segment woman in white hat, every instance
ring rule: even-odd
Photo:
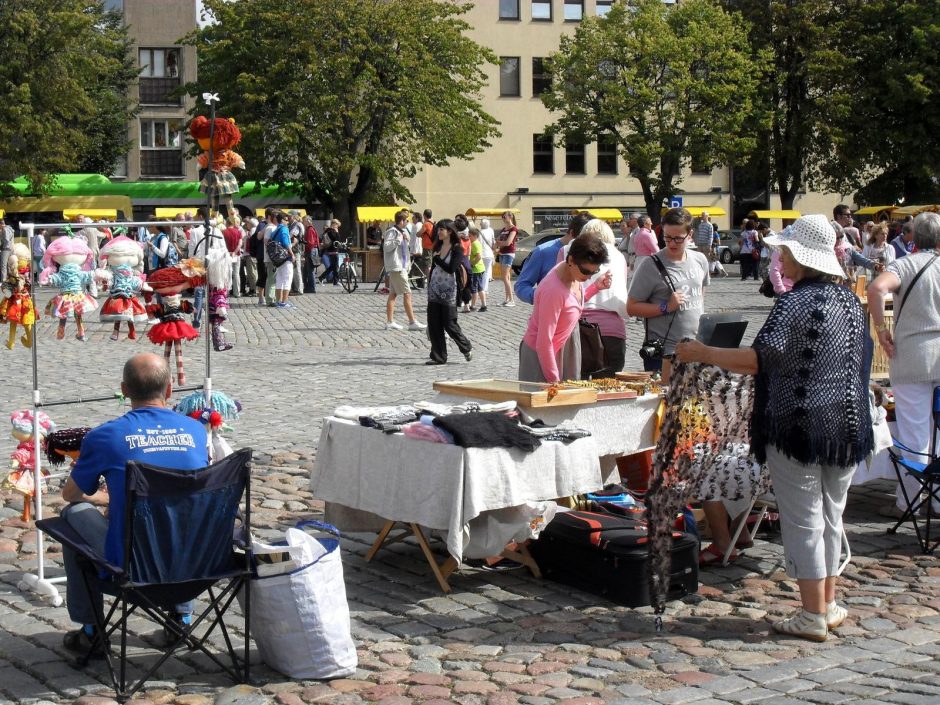
[[[769,467],[780,514],[787,573],[798,581],[802,607],[793,617],[773,623],[775,632],[824,642],[830,630],[840,626],[848,614],[835,600],[842,539],[842,515],[852,475],[858,463],[873,450],[865,360],[870,358],[871,341],[866,332],[864,314],[856,295],[836,281],[845,275],[834,253],[835,232],[824,215],[808,215],[798,219],[789,233],[767,238],[768,244],[781,248],[784,274],[794,282],[793,289],[779,298],[750,348],[728,349],[713,348],[694,341],[682,341],[676,348],[676,360],[716,365],[732,372],[756,375],[756,395],[750,423],[751,452]]]

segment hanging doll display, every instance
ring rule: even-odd
[[[138,292],[151,290],[145,283],[142,275],[144,259],[144,251],[140,244],[122,234],[110,240],[99,252],[100,264],[105,268],[97,270],[95,274],[98,281],[106,285],[110,294],[100,310],[100,320],[106,323],[110,322],[114,325],[110,340],[118,340],[122,321],[128,325],[128,340],[137,339],[136,324],[146,322],[148,318],[146,310],[137,297]]]
[[[191,276],[184,272],[184,264],[188,265],[191,261],[187,260],[179,265],[158,269],[149,276],[148,283],[152,290],[161,295],[161,303],[153,303],[146,307],[147,313],[159,319],[158,323],[151,327],[147,334],[151,342],[157,345],[164,344],[164,357],[169,365],[171,348],[175,350],[177,377],[177,383],[182,386],[186,381],[182,351],[182,341],[198,339],[199,334],[186,319],[186,315],[193,312],[192,302],[182,300],[180,294],[184,290],[201,283],[202,276]],[[198,273],[189,270],[193,275]]]
[[[203,391],[195,391],[179,401],[173,409],[177,412],[191,417],[207,425],[210,462],[218,462],[233,452],[231,447],[222,435],[222,431],[231,431],[231,427],[225,422],[237,420],[242,409],[241,404],[221,392],[213,391],[210,396],[210,406],[205,405],[205,395]]]
[[[15,243],[7,262],[8,268],[2,286],[2,300],[0,300],[0,320],[7,321],[9,326],[9,334],[6,348],[13,350],[18,326],[23,326],[24,334],[20,339],[22,345],[28,348],[32,346],[32,334],[34,323],[38,318],[33,303],[31,291],[30,252],[25,244]]]
[[[21,409],[12,413],[10,418],[12,425],[12,436],[18,441],[18,445],[11,455],[11,470],[3,485],[24,495],[24,504],[22,519],[28,521],[31,515],[31,500],[35,493],[35,482],[34,477],[39,461],[35,454],[34,423],[33,410]],[[46,413],[39,410],[38,415],[39,423],[40,449],[44,450],[46,446],[46,437],[55,430],[55,425]],[[49,472],[43,471],[44,477]]]
[[[94,259],[93,253],[84,240],[67,229],[67,235],[54,239],[46,250],[42,260],[44,268],[40,276],[40,284],[57,286],[60,292],[47,304],[46,313],[59,318],[59,325],[55,337],[60,340],[65,336],[66,324],[69,318],[74,318],[76,322],[76,340],[87,341],[83,316],[97,309],[98,305],[94,297],[97,291],[92,270]]]
[[[194,257],[205,259],[208,296],[206,301],[214,349],[219,352],[231,350],[234,346],[226,341],[222,326],[227,319],[228,305],[228,293],[232,283],[232,268],[230,256],[223,237],[215,224],[215,220],[210,220],[210,226],[212,235],[203,239],[194,240]]]
[[[230,216],[236,214],[231,196],[239,192],[239,182],[231,170],[236,168],[243,169],[245,165],[243,158],[232,149],[241,141],[241,133],[232,118],[215,118],[214,122],[203,116],[198,116],[191,121],[189,128],[190,135],[196,140],[202,150],[198,157],[200,169],[200,190],[210,196],[211,207],[218,212],[220,201],[226,205],[226,214]],[[210,131],[212,135],[212,163],[209,165]]]

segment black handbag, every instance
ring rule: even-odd
[[[581,356],[580,379],[590,379],[593,375],[609,366],[606,350],[601,337],[599,325],[581,317],[579,321],[579,329],[581,345]]]
[[[274,239],[269,239],[266,245],[266,251],[269,258],[275,267],[279,267],[286,262],[291,259],[291,254],[290,250],[282,245]]]
[[[770,298],[774,298],[775,292],[771,281],[769,277],[765,277],[759,289],[759,293],[766,297]]]

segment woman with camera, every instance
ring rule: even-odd
[[[773,623],[774,632],[824,642],[830,630],[840,626],[848,613],[834,601],[842,541],[842,516],[852,476],[859,462],[873,451],[873,443],[867,384],[867,369],[871,342],[866,332],[865,317],[857,296],[837,283],[845,275],[835,253],[836,234],[824,215],[810,215],[799,218],[788,233],[766,239],[769,245],[780,247],[785,275],[795,283],[792,290],[778,299],[751,347],[734,349],[713,348],[689,339],[676,346],[676,360],[714,365],[736,373],[755,375],[755,399],[750,420],[750,449],[757,461],[767,463],[779,508],[787,574],[797,580],[802,606],[793,617]]]
[[[640,353],[647,371],[663,370],[663,380],[668,382],[668,359],[673,354],[676,343],[684,338],[692,338],[696,336],[704,305],[704,289],[710,282],[708,259],[701,252],[687,249],[692,231],[692,216],[683,208],[672,208],[663,216],[662,231],[667,246],[656,254],[640,260],[632,279],[627,300],[627,314],[645,319],[645,334]]]
[[[536,289],[533,309],[519,351],[519,379],[523,381],[553,383],[568,379],[579,379],[581,372],[581,350],[578,324],[585,303],[598,292],[609,288],[613,278],[609,271],[587,287],[585,283],[601,271],[601,267],[609,262],[606,245],[595,236],[582,236],[573,240],[565,259],[554,267],[542,280]]]

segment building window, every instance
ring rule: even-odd
[[[596,16],[606,16],[610,11],[612,4],[613,0],[596,0]]]
[[[597,143],[597,174],[603,174],[614,175],[618,173],[617,154],[617,145],[614,138],[607,136],[599,139]]]
[[[534,57],[532,60],[532,88],[533,96],[539,96],[551,90],[551,75],[547,70],[545,64],[545,59],[540,57]]]
[[[104,0],[103,4],[106,12],[123,12],[123,0]]]
[[[520,0],[499,0],[499,20],[516,20],[520,19],[520,13],[519,8],[520,4]]]
[[[537,174],[554,174],[554,166],[553,143],[550,135],[538,134],[533,136],[533,172]]]
[[[140,119],[140,146],[141,176],[179,176],[183,175],[182,132],[182,120],[175,118]]]
[[[531,7],[531,15],[533,20],[546,21],[552,21],[552,0],[532,0]]]
[[[568,139],[565,144],[566,154],[566,174],[586,174],[585,151],[585,144]]]
[[[580,21],[583,16],[584,4],[583,0],[564,0],[564,21]]]
[[[180,50],[176,48],[159,49],[153,48],[139,49],[139,61],[141,70],[139,84],[140,103],[147,105],[180,105],[181,96],[171,97],[172,92],[180,87]]]
[[[520,90],[520,61],[519,57],[501,57],[500,72],[500,96],[504,96],[517,97],[521,95]]]

